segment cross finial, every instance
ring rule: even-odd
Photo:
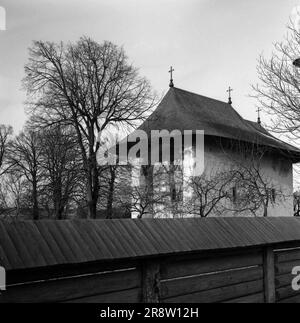
[[[260,116],[261,109],[258,107],[256,111],[258,115],[257,122],[260,126],[261,125],[261,121]]]
[[[173,74],[174,70],[172,66],[171,66],[169,71],[170,75],[170,80],[169,87],[174,87],[173,78]]]
[[[228,104],[232,105],[230,104],[232,104],[231,93],[233,90],[229,85],[229,87],[227,91],[229,93]]]

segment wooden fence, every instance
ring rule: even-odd
[[[268,230],[274,230],[273,226],[271,229],[265,228],[265,243],[261,243],[258,232],[253,233],[259,243],[255,243],[247,236],[249,243],[244,246],[219,247],[214,249],[186,251],[179,250],[164,254],[158,253],[140,257],[114,258],[108,260],[49,266],[18,269],[10,269],[7,274],[8,283],[7,290],[0,295],[0,302],[15,302],[110,303],[116,302],[133,303],[143,302],[158,303],[209,303],[213,302],[240,303],[273,303],[300,302],[300,291],[294,291],[292,287],[292,281],[294,277],[292,273],[293,268],[300,265],[300,230],[298,241],[293,234],[293,239],[282,238],[271,243],[274,239],[268,236]],[[226,228],[226,232],[236,228],[231,225]],[[184,237],[184,227],[180,234]],[[142,241],[140,248],[145,248]],[[127,240],[130,247],[131,240]],[[11,241],[15,239],[10,235]],[[295,224],[299,225],[299,219]]]

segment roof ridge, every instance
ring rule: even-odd
[[[222,101],[218,99],[213,98],[203,95],[193,92],[182,89],[181,88],[173,87],[172,89],[171,87],[171,91],[173,88],[173,90],[177,90],[200,97],[208,99],[212,101],[217,101],[217,102],[225,104],[231,106],[228,102]]]

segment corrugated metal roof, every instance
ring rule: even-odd
[[[300,218],[269,218],[210,218],[166,219],[116,220],[74,220],[56,221],[52,220],[32,221],[0,221],[0,265],[8,270],[33,268],[69,264],[79,264],[87,262],[95,262],[114,259],[129,259],[169,254],[255,246],[285,242],[300,241]]]
[[[231,139],[253,143],[295,154],[300,161],[300,151],[299,149],[276,138],[267,132],[263,127],[254,125],[254,123],[243,119],[230,104],[183,90],[174,87],[169,90],[157,108],[153,113],[138,129],[146,131],[149,135],[151,130],[161,130],[165,129],[171,131],[175,129],[183,132],[185,130],[204,130],[205,135]]]

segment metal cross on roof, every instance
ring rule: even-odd
[[[256,111],[258,114],[257,122],[260,126],[261,125],[261,121],[260,116],[261,109],[258,107]]]
[[[233,90],[229,85],[229,87],[227,91],[229,94],[228,103],[231,104],[232,104],[231,93]]]
[[[172,66],[171,66],[169,71],[170,75],[170,80],[169,87],[174,87],[173,78],[173,74],[174,70]]]

